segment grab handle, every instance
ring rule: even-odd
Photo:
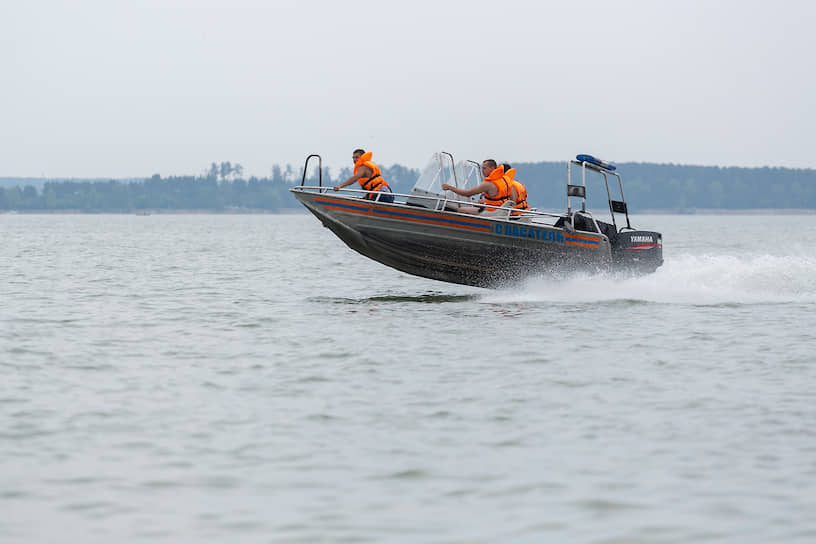
[[[319,182],[319,186],[322,187],[322,157],[317,154],[310,154],[307,158],[304,166],[301,184],[301,187],[304,186],[305,180],[306,175],[309,163],[312,158],[317,157],[318,161]]]

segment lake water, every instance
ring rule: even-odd
[[[584,276],[561,281],[539,278],[507,290],[484,290],[407,276],[354,253],[310,215],[4,215],[0,224],[0,542],[546,542],[565,543],[816,542],[816,216],[640,216],[633,223],[663,231],[665,265],[653,275],[636,279]]]

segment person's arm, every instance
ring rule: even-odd
[[[490,182],[482,182],[482,183],[470,189],[462,189],[446,184],[441,185],[443,190],[449,190],[461,196],[469,197],[481,193],[488,193],[488,195],[495,194],[496,190],[495,185]]]
[[[338,185],[333,187],[333,190],[337,191],[342,188],[346,187],[353,184],[362,178],[366,178],[371,177],[372,171],[369,167],[365,166],[361,166],[359,169],[359,173],[352,176],[345,181]]]

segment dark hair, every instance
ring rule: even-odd
[[[353,154],[364,154],[365,152],[365,150],[361,149],[355,149],[353,152]]]
[[[503,163],[502,165],[504,169],[505,173],[506,172],[512,168],[510,164],[506,163]]]
[[[487,159],[483,161],[483,163],[492,168],[496,168],[497,166],[497,164],[495,160],[491,159]]]

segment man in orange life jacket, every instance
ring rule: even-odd
[[[365,199],[391,203],[394,202],[394,197],[387,183],[382,177],[379,167],[371,161],[372,153],[357,148],[353,153],[352,158],[355,166],[354,167],[353,175],[341,184],[333,187],[334,191],[337,191],[356,182],[359,183],[363,190],[372,191],[363,195]]]
[[[481,167],[484,177],[484,181],[478,185],[470,189],[462,189],[446,184],[441,185],[443,190],[449,190],[459,195],[468,197],[482,193],[484,196],[484,203],[490,206],[501,206],[510,196],[511,190],[510,183],[504,175],[504,170],[503,166],[497,165],[496,161],[492,159],[483,160]],[[459,212],[473,214],[481,213],[485,208],[469,207],[465,206],[458,209]]]
[[[505,175],[511,185],[511,191],[510,200],[515,202],[514,209],[520,211],[512,211],[513,216],[521,215],[523,210],[529,210],[530,208],[527,202],[528,193],[525,186],[519,181],[515,179],[515,169],[505,162],[502,166],[504,167]]]

